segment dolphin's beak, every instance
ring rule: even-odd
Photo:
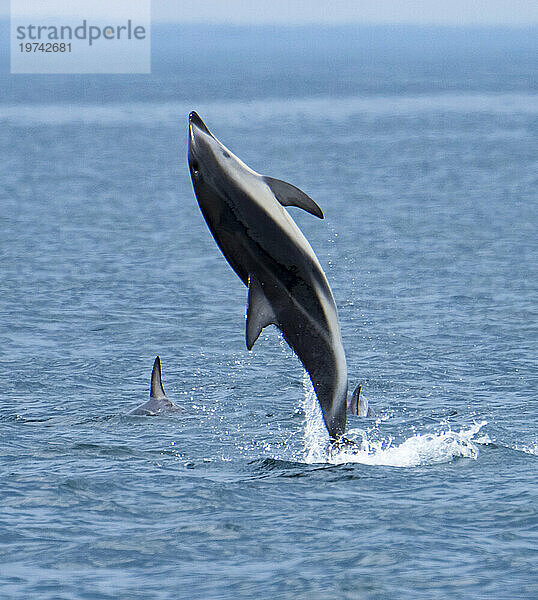
[[[193,110],[189,115],[189,129],[191,138],[194,138],[195,130],[198,129],[210,135],[211,135],[209,130],[203,121],[198,114]]]
[[[195,117],[198,117],[197,113],[193,112],[192,111],[189,115],[189,146],[194,143],[194,138],[195,134],[194,130],[195,124],[194,126]]]

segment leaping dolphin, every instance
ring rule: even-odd
[[[251,349],[264,327],[273,324],[277,326],[308,372],[323,413],[323,418],[332,441],[338,439],[345,432],[348,385],[347,369],[335,302],[325,275],[309,243],[284,207],[296,206],[322,219],[323,213],[319,206],[301,190],[286,182],[259,174],[251,169],[222,144],[210,131],[196,112],[189,114],[189,135],[188,162],[194,189],[201,211],[218,246],[233,269],[248,288],[248,304],[246,320],[246,346]],[[350,410],[356,414],[359,410],[359,392],[350,400]]]
[[[151,379],[150,390],[150,399],[146,402],[130,412],[129,414],[134,415],[154,416],[167,411],[177,411],[182,410],[170,400],[167,397],[162,384],[162,377],[160,356],[157,356],[154,362]]]

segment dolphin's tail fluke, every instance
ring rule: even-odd
[[[151,398],[165,398],[166,396],[162,383],[161,363],[159,355],[155,360],[152,372],[151,380],[150,395]]]
[[[374,412],[370,407],[367,399],[363,394],[361,397],[361,385],[359,384],[355,389],[352,395],[349,407],[349,412],[352,414],[364,417],[374,417]]]

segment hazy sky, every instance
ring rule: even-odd
[[[253,23],[286,23],[290,24],[313,23],[405,23],[459,25],[480,24],[511,25],[538,25],[538,0],[259,0],[152,0],[153,21],[186,23],[201,22],[246,24]],[[7,17],[9,13],[9,0],[0,0],[0,17]],[[17,3],[25,0],[11,0]],[[131,0],[134,5],[137,0]]]

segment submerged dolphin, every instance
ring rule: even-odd
[[[189,117],[189,137],[188,160],[195,193],[202,213],[217,244],[233,269],[248,288],[248,302],[246,326],[246,344],[250,350],[264,327],[273,324],[277,326],[308,372],[321,407],[325,424],[332,440],[339,438],[345,431],[348,386],[346,362],[334,299],[325,275],[309,243],[284,207],[297,206],[320,218],[324,216],[319,206],[301,190],[286,182],[258,174],[236,157],[211,133],[197,113],[192,112]],[[355,393],[350,404],[351,411],[357,414],[359,410],[359,393]]]
[[[170,411],[177,411],[181,410],[167,398],[162,384],[161,363],[160,358],[158,355],[154,362],[151,379],[150,392],[150,399],[146,402],[130,412],[131,415],[137,415],[154,416],[163,412]]]

